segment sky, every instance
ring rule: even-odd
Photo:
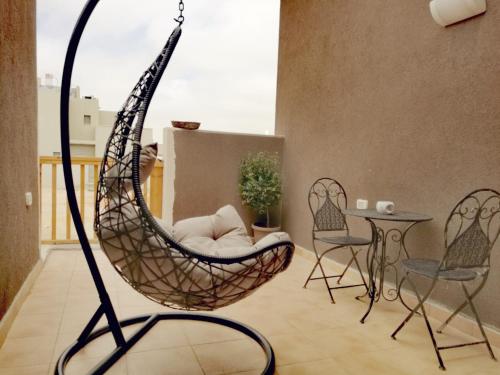
[[[279,0],[185,0],[183,34],[151,104],[145,126],[153,128],[155,140],[161,141],[162,128],[170,125],[170,120],[199,121],[202,129],[208,130],[265,134],[274,134],[279,22]],[[91,17],[81,41],[76,59],[71,86],[80,86],[82,96],[91,95],[98,97],[101,109],[118,111],[144,70],[154,61],[176,24],[178,2],[174,0],[101,0]],[[42,77],[47,73],[52,73],[60,85],[65,53],[71,32],[85,1],[81,0],[39,0],[37,4],[37,44],[38,76]]]

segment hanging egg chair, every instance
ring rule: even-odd
[[[147,179],[148,170],[143,165],[151,149],[141,145],[143,126],[152,97],[176,47],[182,32],[184,4],[181,0],[179,6],[180,14],[176,21],[178,25],[174,30],[156,59],[140,78],[119,112],[105,148],[105,153],[100,170],[96,199],[94,228],[102,249],[119,275],[137,291],[157,303],[177,310],[210,311],[237,302],[287,268],[291,261],[295,247],[286,233],[274,234],[254,245],[217,250],[194,248],[181,242],[151,214],[141,190],[141,185]],[[196,320],[218,324],[235,329],[252,338],[262,347],[267,359],[263,374],[273,374],[275,365],[273,351],[268,341],[254,329],[232,320],[205,313],[183,311],[149,314],[118,321],[117,317],[98,268],[83,225],[77,202],[71,169],[71,158],[69,136],[69,98],[74,61],[80,39],[88,20],[99,0],[88,0],[78,20],[69,43],[64,67],[61,91],[61,140],[63,167],[69,206],[78,236],[101,302],[99,307],[77,340],[63,352],[58,361],[55,374],[64,374],[64,369],[69,360],[90,342],[107,333],[112,333],[117,347],[90,372],[94,374],[104,373],[152,328],[160,320]],[[143,323],[134,334],[126,339],[123,334],[122,327]],[[95,326],[103,315],[108,320],[108,326],[96,330]]]

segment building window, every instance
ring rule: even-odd
[[[91,124],[91,116],[89,115],[84,115],[84,125],[86,126],[90,126]]]
[[[61,153],[59,152],[53,152],[53,156],[59,157],[60,155],[61,157]]]

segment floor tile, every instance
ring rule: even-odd
[[[49,369],[49,365],[47,364],[45,365],[40,365],[23,367],[5,368],[0,368],[0,375],[47,375],[48,369]]]
[[[41,314],[62,315],[63,309],[64,309],[66,294],[58,295],[46,296],[36,295],[30,294],[24,302],[17,316]]]
[[[188,346],[189,343],[181,321],[160,321],[137,343],[131,348],[129,352],[133,353],[135,352],[146,351]]]
[[[396,340],[391,340],[390,335],[408,313],[400,303],[383,301],[376,304],[365,325],[358,322],[368,307],[368,299],[359,301],[354,298],[363,291],[358,288],[335,290],[336,305],[331,303],[325,286],[320,282],[311,282],[306,290],[301,287],[313,263],[301,257],[295,257],[289,269],[242,301],[218,310],[215,314],[237,320],[254,328],[266,336],[273,346],[277,362],[276,375],[338,374],[342,375],[375,374],[444,374],[438,368],[436,357],[423,318],[415,316],[398,335]],[[5,344],[0,350],[0,375],[52,374],[55,363],[64,349],[74,341],[99,305],[99,300],[82,253],[74,251],[54,251],[50,255],[32,289],[16,318]],[[108,372],[115,375],[129,374],[146,375],[152,374],[201,375],[218,374],[241,375],[259,375],[266,360],[259,346],[238,331],[208,323],[187,321],[161,321]],[[172,310],[151,301],[135,291],[118,275],[102,252],[94,251],[95,255],[119,319]],[[500,364],[491,360],[485,346],[480,345],[444,351],[442,355],[450,375],[500,375]],[[107,334],[89,344],[70,361],[67,369],[69,374],[84,374],[116,347],[112,335]],[[451,327],[436,336],[439,344],[444,345],[475,340],[468,335]],[[141,324],[124,328],[124,337],[129,337]],[[431,318],[431,325],[436,329],[440,323]],[[97,327],[107,324],[102,318]],[[495,353],[500,356],[500,348],[494,348]]]
[[[65,375],[86,375],[100,362],[102,358],[98,357],[93,357],[81,356],[77,354],[77,355],[70,360],[65,369]],[[118,362],[114,364],[111,368],[106,371],[106,375],[127,375],[127,367],[126,358],[121,358]],[[49,375],[52,375],[55,367],[55,363],[52,363],[49,371]]]
[[[59,330],[59,334],[64,334],[71,335],[77,337],[82,331],[90,320],[92,316],[98,308],[98,305],[90,304],[85,304],[78,309],[74,305],[71,310],[65,310],[64,314],[62,318],[61,323]],[[107,324],[106,318],[102,317],[96,327],[101,327]]]
[[[352,375],[367,374],[387,374],[410,375],[422,375],[420,374],[432,375],[442,373],[437,367],[433,367],[432,363],[423,362],[411,353],[406,350],[396,349],[391,350],[383,350],[367,352],[357,352],[353,353],[349,356],[343,355],[339,356],[334,359],[338,366],[340,368]]]
[[[18,315],[9,331],[8,338],[21,338],[43,336],[57,336],[61,320],[61,315],[59,314],[43,313],[45,314],[40,314]]]
[[[246,336],[239,332],[230,328],[210,323],[196,322],[185,322],[184,328],[188,341],[192,345],[221,342],[239,340],[244,339]]]
[[[128,375],[203,375],[203,372],[199,364],[193,351],[190,347],[181,347],[175,348],[133,353],[127,355],[127,359]]]
[[[54,335],[53,337],[40,337],[18,338],[12,339],[8,338],[0,349],[0,368],[20,367],[29,366],[44,365],[50,363],[56,339]]]
[[[339,367],[338,363],[332,359],[326,359],[328,360],[323,360],[311,362],[306,362],[284,366],[279,367],[277,371],[279,375],[344,375],[350,375],[347,371]]]
[[[277,364],[279,366],[303,362],[308,362],[320,360],[328,358],[326,351],[311,342],[301,335],[279,335],[277,336],[271,336],[268,338],[275,351]]]
[[[262,370],[251,370],[249,371],[238,372],[234,373],[228,374],[226,375],[262,375]],[[277,372],[273,375],[278,375]]]
[[[94,340],[89,343],[83,348],[78,352],[78,357],[93,358],[98,357],[102,357],[109,353],[113,351],[116,347],[114,340],[111,334],[106,334]],[[57,338],[51,362],[57,361],[60,356],[64,351],[68,347],[75,342],[78,336],[71,334],[62,334]]]
[[[263,350],[254,342],[246,339],[241,340],[221,342],[199,345],[194,345],[193,349],[206,375],[227,374],[259,369],[265,368],[265,356]]]

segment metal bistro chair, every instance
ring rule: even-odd
[[[429,259],[403,259],[402,264],[406,274],[399,286],[399,290],[406,279],[416,295],[418,303],[391,336],[395,340],[396,335],[415,314],[420,310],[425,320],[435,351],[441,369],[446,370],[440,352],[442,350],[485,343],[492,359],[496,360],[473,301],[485,284],[490,270],[490,257],[491,251],[500,234],[500,193],[490,189],[482,189],[474,191],[458,202],[448,218],[445,228],[445,255],[441,261]],[[465,300],[446,320],[436,331],[440,334],[454,317],[467,306],[470,307],[484,340],[474,342],[445,346],[438,346],[424,307],[425,302],[431,294],[439,280],[459,282],[464,293]],[[423,296],[419,294],[415,284],[410,277],[411,274],[421,276],[432,280],[432,284]],[[472,291],[466,286],[466,282],[472,282],[479,279],[480,283]]]
[[[324,280],[332,302],[335,303],[332,292],[335,289],[364,286],[367,291],[368,288],[357,259],[357,255],[360,250],[354,250],[352,246],[365,246],[371,244],[371,239],[350,236],[347,222],[344,215],[341,210],[346,208],[347,204],[347,199],[345,191],[341,184],[336,180],[329,178],[320,178],[314,182],[309,191],[308,199],[310,208],[313,218],[313,227],[312,231],[313,247],[317,260],[304,285],[305,289],[311,280]],[[325,255],[335,250],[348,247],[352,255],[352,257],[340,275],[326,275],[323,265],[321,263]],[[362,280],[362,284],[339,285],[347,270],[354,261],[357,267]],[[320,253],[317,247],[317,242],[321,242],[333,246]],[[328,280],[332,278],[337,278],[337,286],[331,287]],[[321,276],[316,277],[312,277],[318,266],[321,272]],[[336,232],[343,232],[343,235],[335,236],[330,235]]]

